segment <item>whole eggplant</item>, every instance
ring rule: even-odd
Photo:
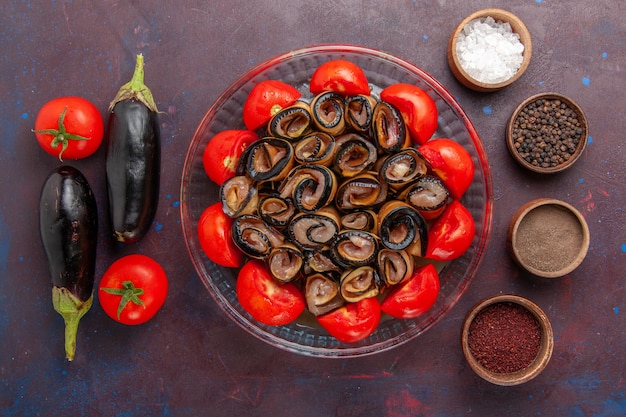
[[[98,215],[95,197],[84,175],[74,167],[61,166],[51,172],[44,183],[40,194],[39,221],[41,238],[48,261],[52,284],[52,298],[54,309],[63,317],[65,324],[65,344],[66,358],[71,361],[75,357],[76,337],[79,321],[92,305],[98,230]]]
[[[117,241],[124,243],[135,243],[147,233],[154,219],[158,203],[160,179],[160,131],[158,121],[158,111],[149,89],[144,84],[143,56],[139,53],[136,60],[135,71],[130,82],[121,87],[109,108],[108,130],[106,140],[106,172],[109,208],[109,219],[114,236]]]

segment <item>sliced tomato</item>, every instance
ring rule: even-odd
[[[341,341],[348,343],[358,342],[372,334],[379,324],[381,315],[380,304],[376,297],[366,298],[354,303],[348,303],[337,309],[323,315],[318,316],[317,319],[321,326],[332,336]]]
[[[433,306],[437,299],[440,288],[440,283],[438,273],[433,264],[427,264],[415,270],[413,274],[410,278],[391,288],[389,292],[381,304],[381,310],[385,313],[397,318],[405,319],[418,317],[428,311]]]
[[[333,60],[321,64],[313,73],[310,84],[310,91],[314,94],[331,91],[347,96],[362,94],[370,95],[368,80],[364,72],[357,64],[350,61],[344,60]]]
[[[205,171],[211,180],[220,186],[226,180],[235,176],[236,171],[239,160],[244,150],[252,143],[258,139],[258,135],[254,132],[247,130],[225,130],[214,135],[208,143],[203,153],[203,166]]]
[[[419,153],[428,161],[436,175],[442,180],[449,191],[452,198],[459,200],[472,183],[474,175],[474,164],[468,151],[461,145],[453,140],[446,138],[437,138],[430,140],[418,148]]]
[[[285,325],[295,320],[305,310],[305,300],[300,290],[292,283],[281,284],[274,280],[265,264],[258,260],[250,260],[244,264],[239,273],[236,284],[236,293],[241,306],[256,320],[267,325],[274,326]]]
[[[466,207],[458,201],[454,200],[448,205],[443,213],[430,228],[428,234],[428,242],[426,258],[442,261],[447,261],[455,259],[464,254],[470,247],[475,234],[475,224],[472,215]]]
[[[275,80],[264,80],[254,86],[250,92],[244,104],[243,111],[243,118],[246,128],[250,130],[255,130],[267,124],[271,117],[282,109],[291,105],[299,98],[301,97],[301,93],[294,87],[281,81]]]
[[[411,84],[397,83],[385,88],[381,92],[380,96],[382,100],[395,106],[401,113],[408,127],[413,142],[420,145],[426,143],[432,136],[436,130],[438,125],[438,111],[435,101],[423,90]]]
[[[201,215],[198,224],[198,236],[201,247],[209,259],[217,264],[222,266],[235,268],[240,266],[243,259],[243,255],[239,248],[237,248],[233,241],[231,228],[234,221],[223,212],[222,203],[218,202],[213,204],[205,209]]]

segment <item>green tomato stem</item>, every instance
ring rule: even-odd
[[[136,288],[132,281],[122,281],[122,288],[101,288],[101,290],[113,295],[118,295],[122,297],[118,306],[117,315],[118,320],[120,319],[121,313],[129,302],[133,302],[134,304],[142,306],[145,308],[143,301],[138,297],[144,294],[144,290],[141,288]]]
[[[34,133],[52,135],[53,139],[51,143],[51,148],[57,148],[61,143],[62,148],[59,154],[59,159],[62,163],[62,155],[69,145],[69,140],[90,140],[91,138],[69,133],[67,131],[64,123],[67,110],[67,105],[59,116],[57,129],[47,129],[37,130],[33,129],[32,132]]]
[[[77,331],[80,319],[85,315],[90,308],[93,302],[93,294],[85,301],[81,301],[66,288],[62,287],[53,286],[52,291],[52,300],[54,308],[64,319],[65,327],[65,347],[66,357],[68,361],[72,361],[75,356]]]
[[[111,112],[118,102],[130,99],[135,99],[141,102],[153,112],[158,113],[158,110],[150,89],[144,84],[144,58],[142,54],[138,54],[136,57],[135,67],[133,75],[130,81],[123,85],[118,91],[115,97],[108,108]]]

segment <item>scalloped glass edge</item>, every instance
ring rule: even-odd
[[[254,67],[237,78],[216,100],[206,113],[195,131],[184,161],[180,193],[180,215],[185,243],[196,272],[216,303],[233,321],[250,334],[271,345],[287,351],[308,356],[337,358],[358,357],[386,351],[412,340],[432,327],[444,317],[466,291],[484,257],[491,231],[493,211],[493,196],[491,175],[486,153],[479,136],[468,116],[447,89],[435,79],[416,65],[397,57],[381,51],[360,46],[331,44],[333,45],[318,45],[290,51],[270,59]],[[220,269],[205,256],[197,241],[197,222],[190,211],[190,177],[193,172],[194,157],[203,141],[197,139],[203,135],[207,127],[226,101],[252,79],[280,64],[296,59],[320,55],[322,61],[355,54],[370,59],[384,61],[420,79],[422,86],[429,94],[439,96],[463,124],[478,155],[472,155],[475,165],[475,177],[471,187],[479,187],[484,190],[483,200],[477,203],[485,205],[481,220],[469,253],[447,265],[441,273],[442,288],[446,285],[445,277],[453,266],[463,266],[464,273],[459,282],[455,283],[451,293],[443,302],[440,298],[424,316],[409,320],[390,319],[379,327],[371,336],[355,344],[341,343],[321,330],[318,334],[310,335],[311,328],[294,324],[274,327],[262,325],[243,312],[237,301],[228,299],[220,286],[223,279]],[[468,191],[461,201],[471,209],[467,202]],[[298,337],[304,342],[284,339]],[[309,339],[318,345],[303,344]],[[439,128],[434,137],[441,137],[440,130]],[[390,336],[392,327],[400,328],[392,331],[396,335]]]

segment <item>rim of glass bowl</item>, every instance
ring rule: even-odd
[[[491,174],[486,154],[478,134],[468,116],[447,89],[422,69],[407,61],[381,51],[359,46],[333,44],[307,47],[276,56],[247,71],[232,83],[217,99],[204,116],[193,136],[184,161],[180,195],[180,212],[184,238],[193,264],[200,278],[217,304],[232,320],[249,333],[272,346],[303,355],[322,357],[357,357],[385,351],[405,343],[423,333],[443,318],[465,292],[483,258],[491,231],[493,198]],[[228,118],[238,117],[238,123],[227,128],[244,129],[241,114],[244,100],[252,86],[262,80],[280,76],[281,80],[298,87],[304,95],[308,94],[308,84],[300,78],[294,79],[304,65],[309,77],[319,64],[332,59],[346,59],[355,61],[363,67],[372,87],[372,95],[376,96],[382,86],[400,82],[412,82],[429,93],[437,101],[440,114],[439,127],[434,137],[453,137],[456,141],[466,140],[476,151],[474,156],[475,176],[472,185],[461,200],[472,213],[476,224],[476,235],[470,249],[465,255],[447,264],[440,273],[441,285],[440,295],[434,306],[424,315],[412,320],[387,319],[381,322],[377,330],[367,338],[355,344],[346,344],[338,341],[313,324],[310,328],[298,322],[278,327],[266,326],[253,320],[241,307],[236,299],[234,285],[236,270],[217,266],[204,255],[197,239],[197,225],[200,214],[210,204],[217,201],[217,190],[212,202],[210,196],[199,196],[189,193],[197,185],[192,179],[195,172],[210,188],[212,183],[204,173],[201,156],[210,136],[227,127],[208,132],[216,122],[216,116]],[[460,128],[463,137],[445,134]],[[382,68],[386,69],[384,74],[377,71]]]

